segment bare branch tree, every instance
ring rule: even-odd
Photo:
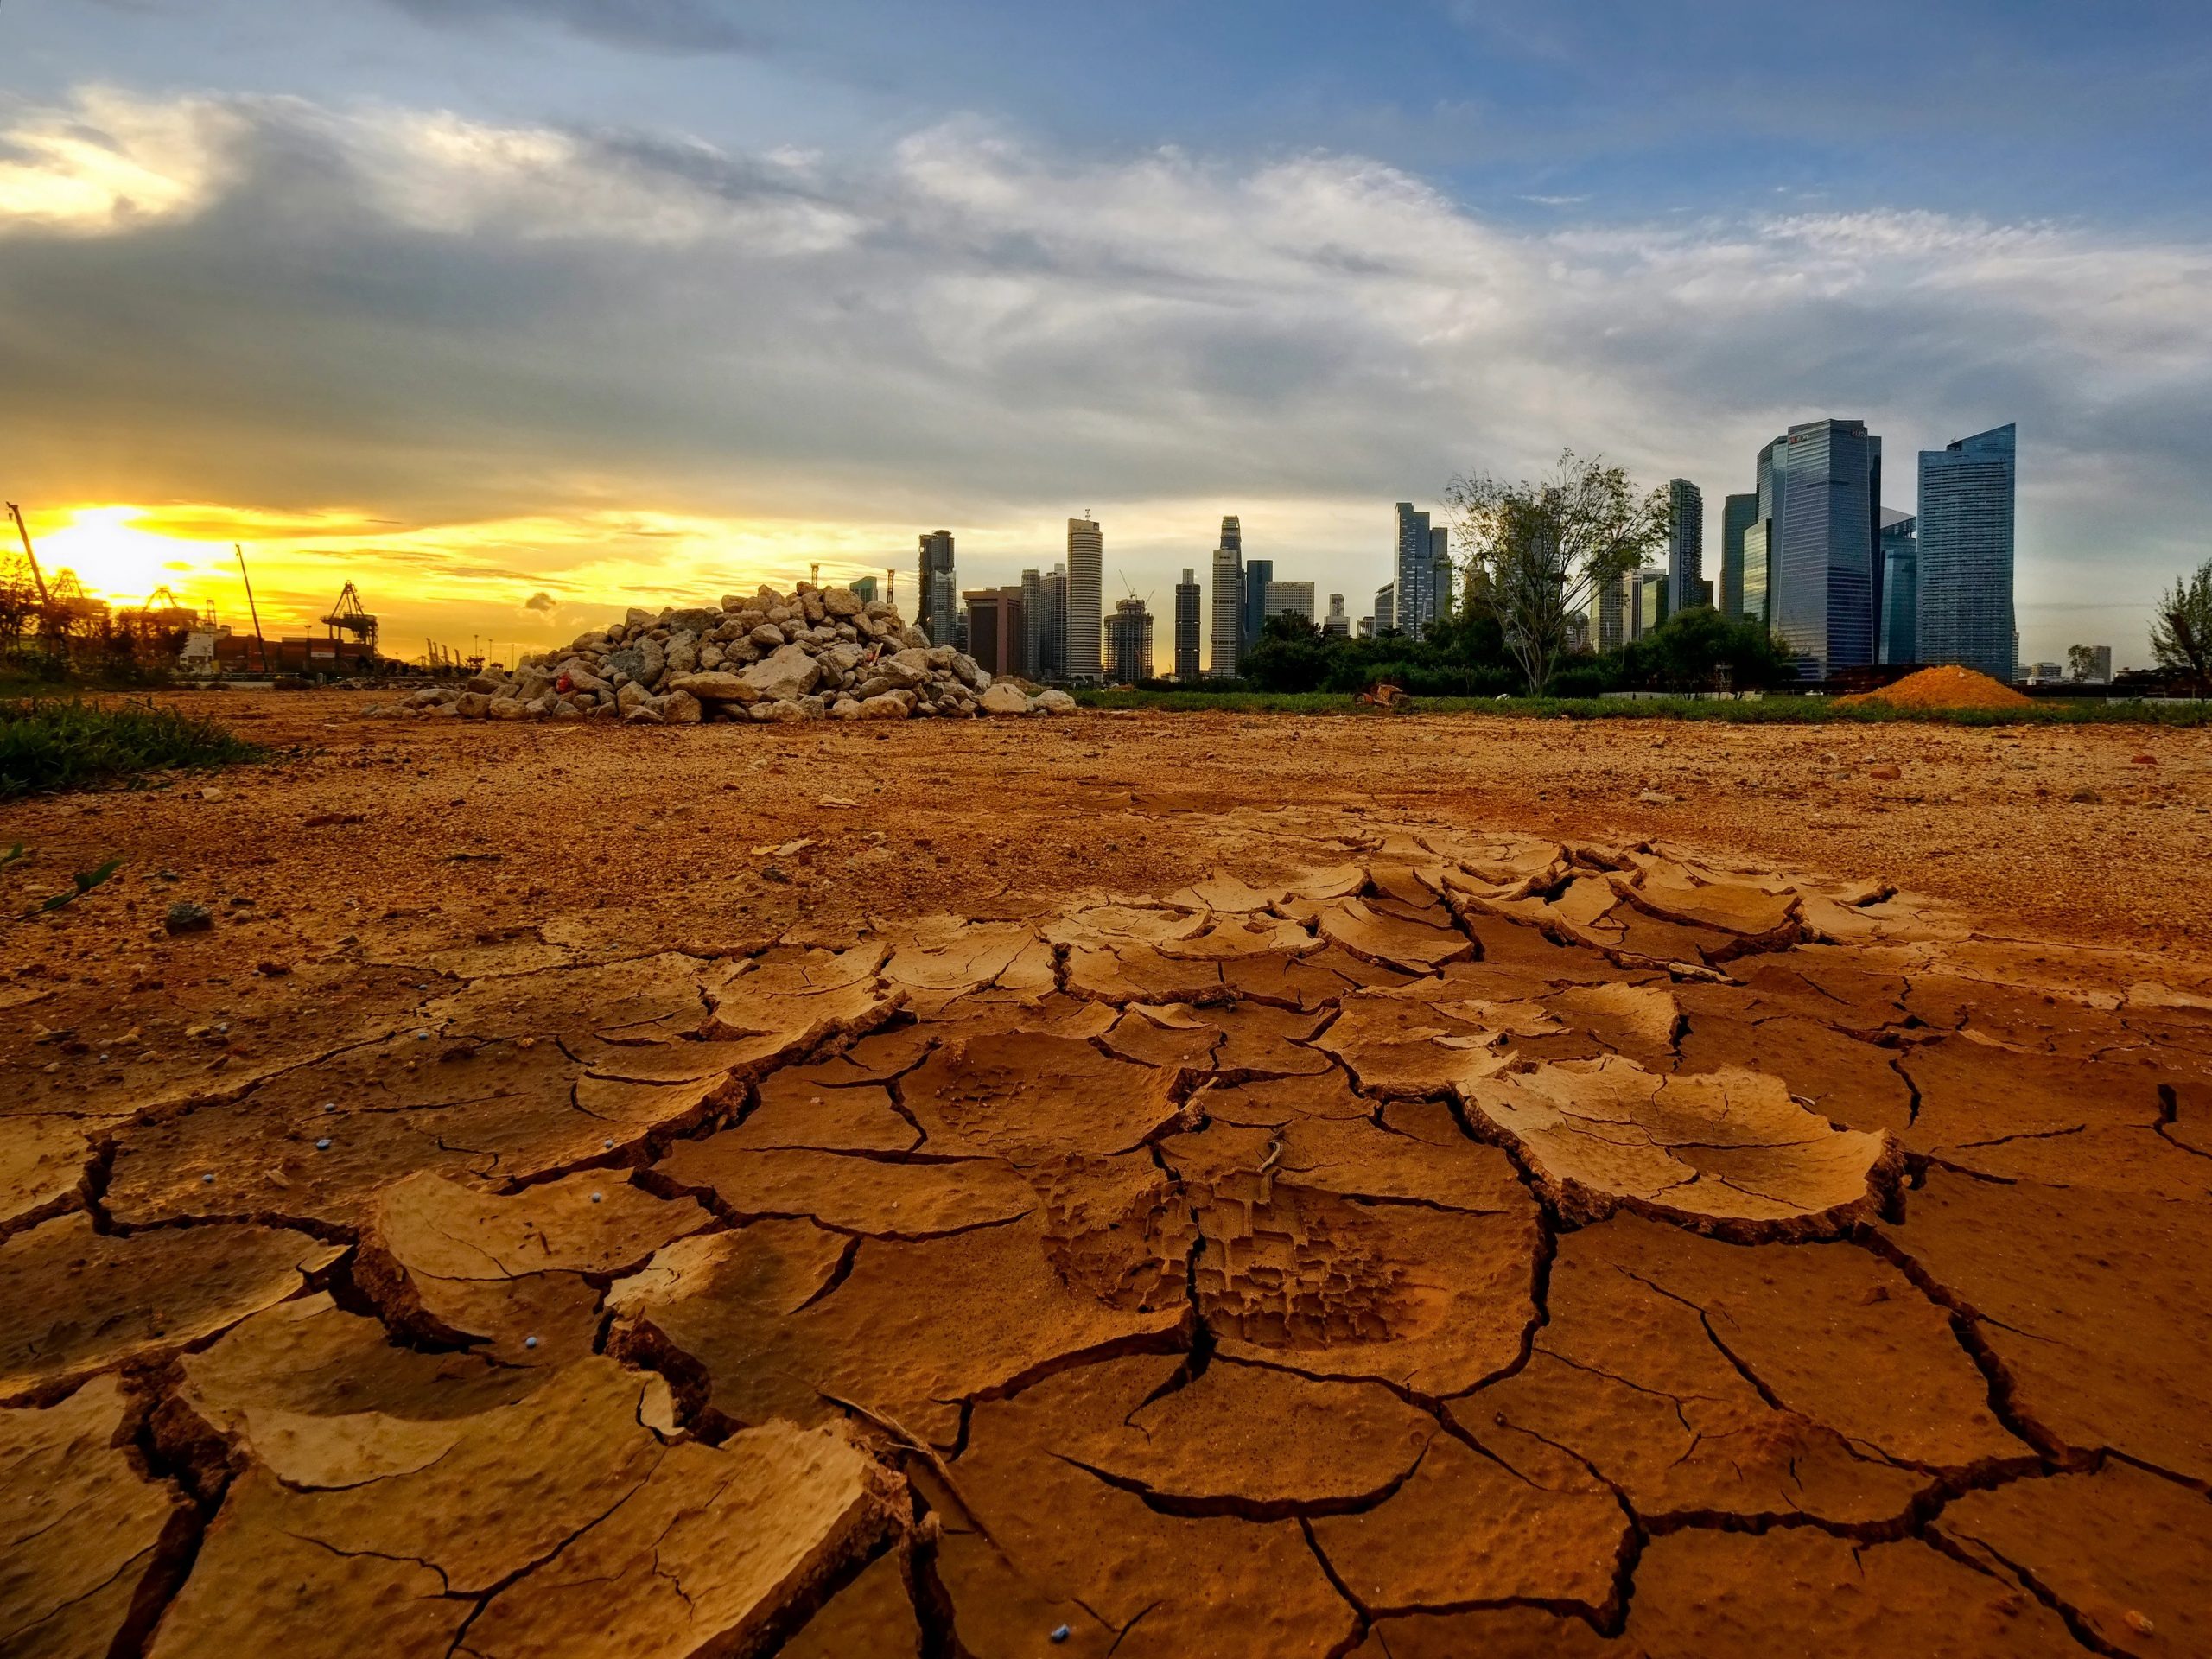
[[[1553,473],[1538,480],[1506,481],[1487,476],[1454,479],[1445,494],[1455,514],[1457,539],[1470,564],[1471,588],[1483,588],[1498,618],[1508,652],[1527,677],[1531,695],[1544,695],[1567,645],[1571,619],[1588,611],[1599,595],[1623,582],[1666,537],[1668,502],[1663,488],[1639,496],[1624,469],[1565,450]]]

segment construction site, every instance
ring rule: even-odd
[[[43,567],[21,509],[12,501],[7,506],[13,543],[0,551],[0,651],[31,669],[30,677],[104,679],[126,677],[212,683],[364,679],[410,671],[464,672],[464,663],[433,645],[423,664],[395,664],[378,650],[378,620],[350,579],[318,622],[322,633],[264,637],[243,548],[234,550],[248,602],[249,623],[242,629],[219,620],[213,605],[188,603],[163,585],[137,605],[119,605],[88,594],[73,570]]]

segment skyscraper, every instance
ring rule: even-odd
[[[1880,533],[1884,579],[1879,661],[1884,664],[1907,664],[1919,662],[1917,641],[1917,549],[1915,517],[1885,509]]]
[[[1201,591],[1192,568],[1185,567],[1175,591],[1173,675],[1178,683],[1193,683],[1199,678]]]
[[[1677,478],[1669,480],[1669,612],[1675,614],[1705,603],[1702,567],[1704,520],[1701,490],[1688,480]]]
[[[1428,620],[1433,621],[1447,620],[1452,615],[1454,588],[1454,571],[1450,548],[1451,531],[1448,525],[1433,524],[1431,528],[1431,573]]]
[[[1258,643],[1269,607],[1268,595],[1272,579],[1272,560],[1249,559],[1243,565],[1243,609],[1240,625],[1242,650],[1248,652]]]
[[[1965,665],[2010,684],[2016,671],[2013,607],[2016,457],[2016,426],[2008,424],[1919,454],[1917,641],[1920,661]]]
[[[1773,627],[1797,657],[1801,677],[1814,679],[1874,663],[1879,598],[1878,535],[1881,443],[1859,420],[1823,419],[1791,426],[1779,469],[1781,549],[1773,560],[1776,588],[1770,597]]]
[[[1143,601],[1132,596],[1117,601],[1115,612],[1105,620],[1106,653],[1105,673],[1109,681],[1117,684],[1131,684],[1152,677],[1153,620]]]
[[[1384,585],[1376,592],[1374,618],[1376,636],[1380,637],[1398,628],[1396,605],[1398,590],[1395,582]]]
[[[1213,557],[1209,635],[1211,677],[1228,679],[1236,678],[1244,606],[1244,575],[1241,550],[1241,531],[1237,516],[1227,515],[1222,519],[1219,542]]]
[[[1630,637],[1627,627],[1629,577],[1624,575],[1597,591],[1595,605],[1595,648],[1602,653],[1618,650]]]
[[[1022,665],[1019,671],[1023,677],[1032,679],[1040,678],[1043,657],[1042,633],[1044,620],[1041,613],[1043,579],[1037,569],[1027,569],[1021,573],[1020,586],[1023,597],[1024,639]]]
[[[1066,617],[1066,675],[1073,682],[1096,682],[1103,677],[1103,529],[1087,515],[1068,520],[1068,563]]]
[[[958,600],[955,571],[954,538],[949,531],[942,530],[919,536],[918,580],[915,621],[935,645],[950,645],[956,641]]]
[[[1352,621],[1346,613],[1344,596],[1339,593],[1328,595],[1329,609],[1321,626],[1325,634],[1335,638],[1349,638]]]
[[[1037,650],[1033,660],[1033,677],[1040,680],[1057,681],[1068,678],[1066,626],[1068,581],[1064,566],[1057,565],[1040,579],[1038,601]]]
[[[1310,581],[1277,581],[1270,578],[1267,586],[1266,616],[1287,615],[1300,617],[1310,625],[1315,621],[1315,584]]]
[[[1419,639],[1432,612],[1434,572],[1430,516],[1426,511],[1416,512],[1410,502],[1397,502],[1397,541],[1395,564],[1393,625],[1409,638]],[[1378,608],[1377,632],[1386,631],[1387,626]]]
[[[1669,607],[1671,580],[1669,573],[1653,566],[1631,574],[1630,586],[1628,632],[1630,641],[1638,640],[1655,632],[1671,613]]]
[[[1755,493],[1726,495],[1724,503],[1722,556],[1718,607],[1724,618],[1732,622],[1742,621],[1746,617],[1746,534],[1758,520],[1758,496]],[[1759,586],[1764,588],[1764,570]]]
[[[878,596],[879,586],[878,579],[871,575],[854,578],[849,585],[852,592],[865,604],[874,603]]]
[[[969,652],[982,669],[994,676],[1020,674],[1020,659],[1026,645],[1022,588],[1016,585],[969,592],[963,595],[969,625]]]

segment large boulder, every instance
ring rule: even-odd
[[[985,715],[1025,715],[1032,712],[1029,698],[1015,685],[1009,681],[999,680],[993,683],[982,692],[976,704]]]
[[[681,690],[671,690],[658,700],[660,712],[665,722],[671,724],[686,724],[699,723],[703,718],[703,706],[694,695]]]
[[[1035,706],[1045,714],[1054,715],[1074,715],[1077,710],[1077,705],[1072,696],[1062,690],[1052,689],[1040,693],[1035,700]]]
[[[739,673],[721,671],[671,675],[667,686],[670,693],[682,691],[706,703],[754,702],[761,695]]]
[[[760,700],[796,704],[798,699],[811,692],[821,681],[822,664],[800,645],[791,644],[780,646],[762,660],[744,670],[741,677]]]
[[[908,717],[909,710],[907,702],[896,692],[887,692],[881,695],[867,698],[860,702],[856,718],[863,720],[902,720]]]

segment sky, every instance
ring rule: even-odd
[[[265,627],[296,631],[356,581],[395,650],[550,645],[622,610],[894,568],[908,609],[918,534],[951,529],[963,586],[995,585],[1063,558],[1065,519],[1091,511],[1105,528],[1107,599],[1148,594],[1163,618],[1182,567],[1205,569],[1221,514],[1240,514],[1246,550],[1365,614],[1389,569],[1396,499],[1435,507],[1458,474],[1533,475],[1567,447],[1706,492],[1708,569],[1717,568],[1720,497],[1751,488],[1757,448],[1797,420],[1862,417],[1885,439],[1885,502],[1915,510],[1915,453],[2009,421],[2019,425],[2018,620],[2026,661],[2098,643],[2143,664],[2150,605],[2212,540],[2212,10],[2201,0],[1872,0],[1818,9],[1699,0],[1017,3],[722,0],[0,0],[0,494],[22,504],[45,560],[129,602],[162,585],[245,624],[232,544],[244,544]]]

